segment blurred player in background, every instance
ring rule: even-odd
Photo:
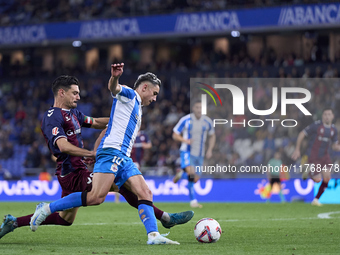
[[[132,148],[131,155],[131,157],[134,163],[137,165],[138,169],[141,169],[143,157],[144,155],[144,150],[150,149],[152,148],[152,144],[146,132],[139,130],[134,144]]]
[[[280,151],[276,151],[273,158],[269,160],[268,165],[268,171],[267,173],[268,179],[270,183],[270,194],[268,200],[267,198],[267,202],[271,202],[270,201],[272,195],[272,191],[274,184],[277,184],[279,188],[279,194],[281,201],[281,202],[285,202],[285,198],[282,192],[281,185],[280,175],[282,164],[281,155]]]
[[[57,78],[52,85],[52,90],[54,94],[54,105],[45,114],[43,119],[41,128],[49,148],[53,154],[57,164],[56,174],[62,189],[62,198],[74,192],[89,191],[92,189],[92,181],[93,173],[89,171],[84,161],[84,157],[93,158],[96,153],[83,148],[83,143],[81,133],[81,127],[87,127],[104,129],[110,118],[93,118],[85,115],[76,109],[77,103],[80,99],[79,92],[79,83],[78,79],[72,76],[63,75]],[[74,222],[78,209],[77,207],[72,209],[63,211],[49,215],[43,223],[45,225],[57,225],[70,226]],[[0,229],[0,238],[17,228],[29,225],[32,214],[16,218],[11,215],[6,215]],[[157,219],[161,220],[164,227],[169,228],[177,224],[184,223],[181,214],[169,214],[154,207],[155,212]],[[138,200],[135,194],[123,187],[119,192],[121,193],[130,205],[136,208],[138,207]],[[95,148],[97,148],[100,140],[104,135],[103,131],[96,142]],[[112,185],[111,190],[118,191],[117,185]]]
[[[299,133],[296,144],[295,150],[292,155],[292,160],[297,160],[301,155],[300,149],[302,141],[306,137],[308,137],[308,162],[306,171],[303,174],[303,179],[307,179],[308,175],[313,181],[318,183],[322,181],[317,194],[313,200],[311,205],[321,206],[322,204],[318,201],[328,185],[328,183],[331,178],[331,169],[332,163],[329,151],[330,144],[333,150],[340,151],[340,146],[338,143],[338,131],[332,122],[335,117],[331,108],[324,108],[322,115],[322,120],[317,121],[307,127]]]
[[[180,178],[188,178],[188,186],[190,201],[190,206],[195,208],[196,207],[201,208],[202,206],[196,199],[194,188],[194,183],[198,181],[200,172],[195,174],[195,166],[203,166],[204,156],[208,159],[212,157],[212,152],[216,139],[214,128],[210,118],[201,114],[201,101],[195,101],[192,108],[193,112],[181,118],[174,128],[173,131],[173,139],[177,141],[181,142],[180,152],[181,162],[181,169],[176,174],[173,180],[176,184]],[[205,153],[205,146],[207,136],[209,137],[207,150]]]
[[[136,136],[141,124],[142,114],[142,105],[146,106],[155,101],[160,89],[161,82],[154,74],[148,73],[139,76],[134,85],[134,89],[127,88],[122,86],[118,83],[118,79],[122,75],[124,64],[111,65],[111,76],[108,84],[108,88],[114,97],[108,127],[106,132],[97,150],[96,161],[93,172],[94,172],[91,191],[76,192],[49,204],[43,203],[38,205],[30,223],[32,231],[35,231],[44,220],[50,215],[57,211],[61,211],[82,206],[100,205],[104,201],[114,182],[120,189],[124,186],[132,191],[138,198],[138,212],[141,220],[145,227],[148,238],[147,244],[180,244],[159,234],[152,199],[152,194],[140,172],[129,156]],[[192,218],[194,212],[187,212],[182,218]]]

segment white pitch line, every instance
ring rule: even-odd
[[[317,217],[321,219],[328,219],[335,218],[335,217],[330,217],[331,214],[336,214],[340,213],[340,211],[336,211],[334,212],[322,213],[318,214],[318,215]],[[336,219],[337,218],[339,217],[336,217]]]
[[[314,217],[296,218],[286,218],[262,219],[239,219],[221,220],[217,220],[220,222],[231,222],[248,221],[287,221],[304,220],[314,220],[327,219],[331,219],[331,217],[325,218],[327,217],[320,217],[319,215],[323,215],[322,214],[318,214],[318,216],[319,217]],[[330,214],[337,213],[340,213],[340,211],[338,212],[331,212]],[[340,217],[332,217],[333,219],[338,218],[340,218]],[[328,212],[323,214],[329,214]]]
[[[284,218],[264,219],[238,219],[220,220],[217,221],[221,222],[231,222],[250,221],[286,221],[305,220],[314,220],[331,219],[335,219],[340,218],[340,217],[330,217],[331,214],[335,214],[339,213],[340,215],[340,211],[335,211],[337,212],[331,212],[318,214],[317,217],[294,218]],[[141,222],[115,222],[113,223],[86,223],[72,224],[75,225],[81,226],[98,225],[130,225],[141,224]],[[159,221],[158,224],[160,224]]]
[[[81,226],[94,225],[129,225],[142,224],[142,222],[116,222],[114,223],[88,223],[72,224],[75,225]]]

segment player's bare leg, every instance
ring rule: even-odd
[[[113,183],[115,178],[114,174],[106,173],[94,173],[93,178],[93,182],[91,191],[87,193],[86,202],[88,206],[94,205],[98,205],[104,202],[107,195],[112,188]]]
[[[193,208],[201,208],[204,207],[200,204],[198,202],[195,195],[194,184],[195,183],[198,181],[199,177],[195,172],[194,167],[190,166],[189,166],[185,168],[186,173],[187,171],[188,177],[188,186],[190,202],[190,206]]]
[[[112,186],[115,177],[113,174],[101,173],[95,173],[93,176],[93,181],[92,190],[87,193],[88,191],[71,193],[71,194],[61,199],[55,201],[50,204],[46,203],[42,203],[38,204],[36,209],[31,219],[30,223],[30,227],[33,232],[47,219],[47,217],[55,212],[65,210],[69,208],[74,208],[82,206],[93,205],[98,205],[104,202],[105,198],[107,194],[110,190]]]
[[[60,217],[71,224],[73,223],[76,217],[76,215],[78,211],[79,207],[75,208],[74,208],[67,210],[59,212]]]
[[[176,171],[176,173],[173,179],[173,182],[176,183],[181,179],[183,174],[183,170],[181,168],[177,168]]]
[[[125,184],[130,187],[132,191],[138,198],[138,212],[139,216],[145,227],[148,237],[147,244],[179,244],[179,243],[166,238],[159,234],[155,215],[153,207],[153,195],[151,191],[147,185],[142,175],[136,175],[129,177]]]
[[[330,182],[331,176],[331,172],[328,168],[327,170],[321,172],[321,174],[319,174],[313,178],[314,181],[318,183],[322,181],[322,182],[320,186],[317,194],[313,200],[311,204],[317,206],[322,206],[322,205],[319,201],[319,200],[321,196],[324,192],[328,185],[329,180]],[[322,176],[322,180],[321,178]]]

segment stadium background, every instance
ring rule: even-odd
[[[143,127],[151,138],[153,148],[145,152],[142,170],[145,175],[157,201],[187,201],[186,180],[175,185],[170,182],[178,163],[179,146],[171,137],[173,127],[181,117],[190,112],[190,78],[196,77],[269,78],[338,78],[340,62],[340,5],[335,1],[276,1],[272,0],[240,1],[182,1],[172,0],[164,1],[93,1],[89,0],[45,1],[0,1],[0,177],[0,201],[10,201],[55,199],[59,197],[55,181],[47,184],[37,181],[37,176],[43,169],[53,174],[54,164],[40,130],[40,122],[42,115],[54,101],[50,87],[51,83],[59,74],[76,75],[80,79],[81,100],[77,107],[86,114],[95,117],[110,116],[111,99],[106,87],[111,62],[125,62],[125,70],[120,82],[131,86],[139,74],[148,71],[156,73],[164,82],[157,102],[143,109]],[[340,92],[338,83],[329,88],[317,82],[308,89],[312,92],[313,118],[299,118],[300,127],[285,135],[274,129],[262,129],[258,132],[251,129],[232,129],[225,134],[218,134],[214,154],[219,155],[224,164],[239,165],[258,165],[267,161],[276,149],[281,148],[287,160],[292,152],[298,132],[315,119],[319,119],[324,101],[335,109],[339,109]],[[242,178],[236,175],[219,174],[206,176],[195,187],[201,201],[263,201],[266,183],[262,178]],[[288,200],[310,200],[313,196],[313,183],[292,178],[284,184]],[[322,199],[326,197],[324,202],[340,202],[332,199],[339,191],[337,179],[333,179]],[[84,148],[91,148],[98,134],[93,130],[83,128]],[[237,146],[243,143],[252,148],[256,140],[256,148],[245,158],[237,152]],[[256,95],[259,99],[267,97],[269,92],[264,88],[257,88]],[[340,128],[340,115],[335,111],[335,125]],[[337,162],[339,155],[333,153],[333,160]]]

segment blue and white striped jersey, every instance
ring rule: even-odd
[[[114,148],[119,150],[127,156],[130,157],[131,150],[139,129],[140,129],[142,116],[142,110],[141,99],[139,95],[135,90],[121,86],[121,90],[114,98],[107,130],[104,137],[102,139],[98,149],[107,148]]]
[[[209,117],[205,116],[201,116],[201,118],[197,119],[194,114],[188,114],[181,118],[174,128],[173,131],[178,134],[182,134],[184,139],[191,139],[191,145],[184,143],[181,144],[180,151],[186,152],[190,152],[190,155],[198,157],[204,157],[205,153],[205,146],[207,135],[213,135],[215,132],[212,121]]]

